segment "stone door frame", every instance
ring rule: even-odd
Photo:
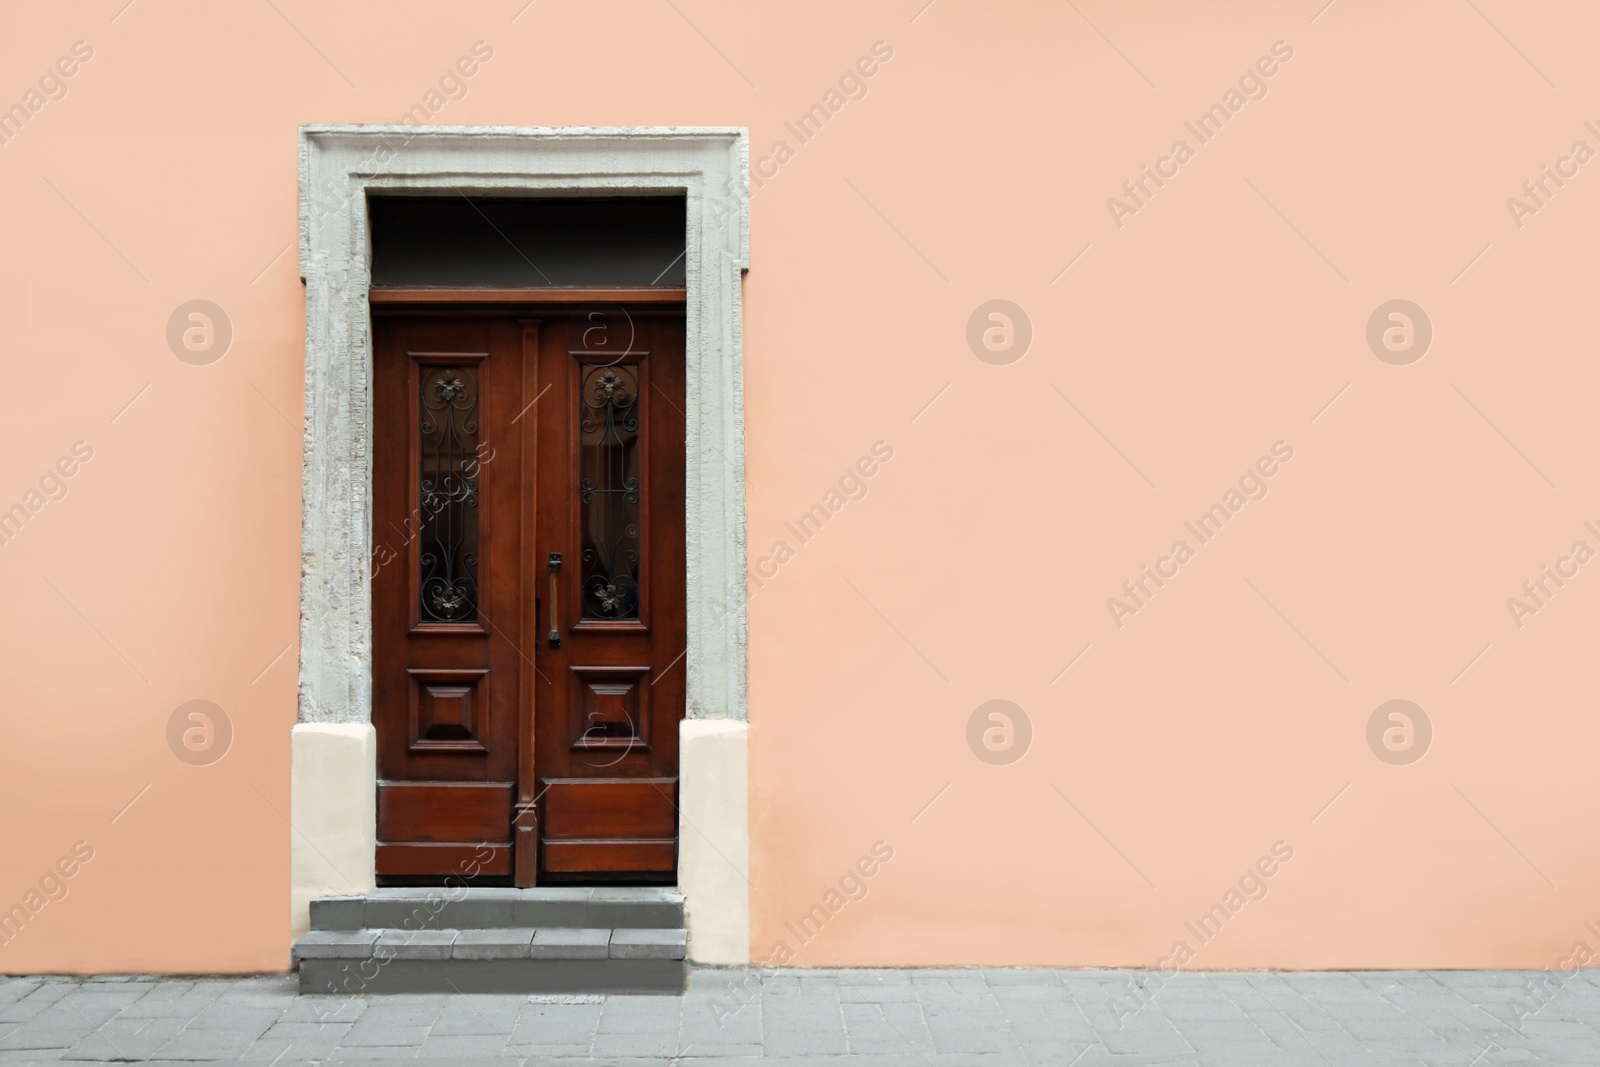
[[[293,738],[292,924],[296,936],[306,928],[311,897],[366,892],[374,887],[376,749],[371,717],[372,329],[367,297],[371,278],[368,196],[375,194],[519,196],[680,194],[686,196],[686,362],[687,716],[681,727],[679,884],[686,898],[691,958],[708,964],[749,961],[745,531],[741,284],[748,262],[748,134],[741,128],[555,128],[322,125],[300,128],[300,264],[306,291],[306,353],[298,715]]]

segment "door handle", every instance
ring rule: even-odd
[[[559,626],[560,618],[558,608],[558,575],[562,562],[562,557],[560,553],[553,552],[548,555],[550,614],[550,628],[548,632],[548,642],[550,648],[561,648],[561,639]]]

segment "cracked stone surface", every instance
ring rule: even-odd
[[[17,977],[0,979],[0,1062],[244,1062],[282,1066],[350,1060],[398,1059],[457,1064],[482,1061],[539,1063],[852,1065],[898,1067],[1159,1065],[1219,1067],[1369,1064],[1486,1067],[1507,1064],[1572,1065],[1600,1063],[1600,979],[1595,972],[1455,972],[1185,973],[1165,980],[1152,972],[1018,969],[756,971],[752,969],[701,969],[684,996],[298,995],[293,975],[236,978],[110,977]]]

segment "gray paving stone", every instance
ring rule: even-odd
[[[856,1055],[899,1053],[913,1051],[926,1055],[938,1052],[935,1043],[923,1024],[919,1013],[899,1012],[897,1018],[890,1018],[879,1005],[851,1004],[841,1006],[846,1034],[846,1044],[849,1054]]]
[[[26,1049],[26,1051],[8,1051],[8,1049],[0,1049],[0,1064],[56,1064],[56,1062],[71,1062],[60,1058],[65,1049],[53,1048],[44,1049]]]
[[[96,1024],[80,1013],[58,1005],[53,1005],[38,1013],[29,1021],[27,1029],[62,1032],[86,1032],[94,1028]]]
[[[0,1040],[0,1050],[10,1051],[23,1050],[56,1049],[63,1050],[71,1047],[81,1040],[92,1029],[86,1026],[71,1030],[32,1028],[20,1029]]]
[[[330,1034],[324,1037],[307,1037],[292,1041],[264,1036],[246,1048],[240,1062],[281,1067],[325,1060],[341,1047],[342,1036]]]
[[[530,1004],[522,1009],[513,1028],[512,1044],[589,1045],[598,1030],[604,1004]]]
[[[1514,1031],[1493,1013],[1542,977],[1524,973],[1182,974],[1150,990],[1149,972],[965,971],[761,971],[745,968],[697,971],[684,996],[459,995],[295,996],[295,976],[196,979],[117,976],[115,981],[51,978],[0,980],[0,1043],[0,1062],[237,1061],[260,1065],[410,1059],[433,1063],[494,1062],[660,1064],[677,1055],[684,1064],[832,1065],[836,1067],[1009,1067],[1013,1065],[1261,1067],[1308,1064],[1421,1064],[1427,1067],[1590,1064],[1600,1061],[1600,990],[1589,975],[1572,976]],[[1125,996],[1130,981],[1146,982],[1145,1005],[1117,1025],[1105,1008],[1106,998]]]
[[[908,984],[903,986],[889,985],[868,985],[857,983],[852,979],[841,984],[839,996],[842,1003],[888,1003],[893,1002],[916,1003],[918,999],[916,990]]]
[[[266,997],[276,998],[294,993],[294,981],[291,974],[283,974],[261,975],[227,980],[221,992],[221,998],[227,1000],[245,1000]]]
[[[521,995],[501,995],[486,994],[455,996],[450,998],[432,1025],[429,1036],[460,1036],[498,1035],[509,1036],[528,998]]]
[[[1206,1022],[1175,1022],[1175,1027],[1181,1039],[1194,1049],[1202,1053],[1218,1050],[1237,1050],[1254,1048],[1277,1049],[1278,1045],[1257,1026],[1248,1020],[1236,1021],[1217,1020]]]
[[[112,1017],[140,999],[145,991],[135,985],[86,983],[69,992],[57,1002],[58,1006],[69,1007],[97,1021]]]
[[[607,998],[600,1018],[598,1034],[619,1033],[645,1033],[678,1034],[681,1028],[682,1004],[680,999],[645,996],[615,996]]]
[[[599,1030],[605,1006],[603,1001],[593,1004],[569,1004],[529,1003],[519,1014],[513,1032],[513,1041],[568,1045],[590,1043]]]
[[[837,1030],[842,1038],[843,1032],[843,1019],[840,1002],[818,998],[809,998],[805,1000],[776,1001],[767,999],[762,1006],[764,1028],[769,1031],[778,1030],[805,1030],[826,1027]]]
[[[707,1064],[713,1063],[721,1065],[748,1060],[752,1064],[772,1064],[779,1061],[771,1058],[763,1059],[763,1047],[758,1043],[732,1043],[707,1041],[687,1042],[680,1040],[680,1051],[676,1063],[684,1065]]]
[[[587,1042],[573,1045],[538,1043],[517,1043],[514,1038],[506,1047],[505,1054],[524,1057],[524,1062],[530,1064],[543,1064],[551,1062],[564,1062],[579,1063],[590,1062],[591,1044]]]
[[[321,1041],[331,1038],[336,1040],[348,1034],[353,1024],[347,1023],[278,1022],[262,1034],[258,1040],[274,1040],[292,1044],[303,1041]]]
[[[0,1022],[22,1022],[31,1020],[46,1008],[54,1004],[68,993],[72,987],[63,983],[40,983],[26,994],[0,1010]]]
[[[821,1014],[809,1023],[797,1019],[786,1025],[774,1025],[769,1017],[764,1023],[762,1043],[765,1055],[771,1057],[798,1056],[839,1056],[848,1052],[848,1040],[836,1007],[833,1019]]]
[[[283,1013],[284,1005],[275,1007],[245,1008],[230,1006],[216,1006],[211,1010],[200,1013],[188,1023],[188,1030],[216,1030],[248,1035],[252,1038],[259,1036],[274,1024]]]
[[[63,1054],[63,1059],[102,1060],[137,1060],[151,1058],[182,1029],[182,1023],[176,1019],[120,1018],[112,1020],[83,1038]]]
[[[20,999],[37,989],[41,983],[39,979],[26,977],[5,977],[0,979],[0,1004],[8,1004]]]
[[[509,1038],[506,1034],[463,1035],[439,1035],[431,1032],[418,1048],[418,1058],[434,1057],[458,1061],[463,1057],[482,1056],[491,1057],[500,1055],[506,1048]]]
[[[369,1005],[367,998],[324,996],[300,996],[289,1001],[288,1007],[275,1025],[298,1024],[302,1023],[317,1024],[354,1023]]]
[[[1127,1055],[1140,1054],[1179,1055],[1196,1051],[1172,1025],[1162,1020],[1144,1022],[1138,1026],[1130,1026],[1118,1031],[1101,1032],[1098,1036],[1099,1041],[1110,1053]],[[1150,1018],[1156,1018],[1153,1011]]]
[[[608,1061],[617,1058],[637,1057],[654,1059],[675,1056],[678,1050],[676,1033],[615,1032],[597,1034],[591,1048],[591,1055]]]
[[[428,1036],[429,1026],[410,1026],[375,1024],[370,1025],[364,1020],[353,1025],[341,1043],[341,1047],[366,1046],[404,1047],[413,1050]]]
[[[327,1058],[327,1062],[372,1061],[389,1061],[405,1059],[416,1059],[418,1049],[380,1046],[352,1046],[346,1045],[335,1049]]]
[[[706,1042],[716,1044],[738,1044],[759,1043],[762,1031],[762,1020],[759,1002],[753,1002],[742,1005],[730,999],[714,998],[703,999],[692,996],[684,998],[682,1018],[680,1026],[680,1040],[685,1045]]]
[[[144,994],[121,1012],[118,1018],[174,1018],[189,1019],[220,996],[221,990],[214,984],[180,980],[162,980],[150,983],[144,987]]]
[[[237,1033],[224,1030],[205,1030],[187,1029],[180,1032],[158,1050],[153,1058],[158,1060],[212,1061],[238,1058],[254,1039],[254,1035],[247,1038]]]

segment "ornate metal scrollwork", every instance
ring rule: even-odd
[[[447,373],[438,377],[434,382],[436,396],[441,403],[448,404],[465,391],[465,384],[462,379],[452,374]]]
[[[603,365],[581,364],[580,419],[582,468],[579,485],[583,537],[581,586],[584,618],[639,618],[639,587],[642,436],[640,426],[638,365],[610,363]]]
[[[418,507],[415,523],[421,534],[420,567],[421,610],[424,621],[466,622],[476,617],[479,527],[477,513],[480,469],[477,456],[479,393],[475,373],[456,367],[421,367],[421,464]]]

